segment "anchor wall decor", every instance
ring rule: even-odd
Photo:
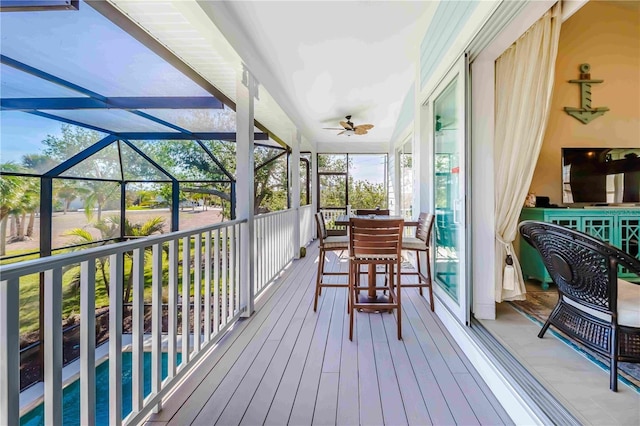
[[[580,79],[576,80],[569,80],[570,83],[579,83],[581,87],[581,108],[569,107],[564,108],[565,112],[582,122],[583,124],[587,124],[596,118],[602,116],[605,112],[609,111],[609,107],[600,107],[592,108],[591,105],[592,98],[591,87],[592,84],[602,83],[604,80],[592,80],[590,74],[590,65],[586,63],[580,65]]]

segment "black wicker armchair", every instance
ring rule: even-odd
[[[586,234],[553,224],[534,221],[525,221],[519,224],[520,233],[528,243],[538,250],[547,269],[557,288],[559,295],[558,302],[538,335],[541,339],[549,326],[553,325],[589,348],[610,358],[610,389],[617,392],[617,362],[640,362],[640,326],[637,322],[637,318],[625,318],[624,312],[618,304],[618,267],[624,268],[640,276],[640,261],[619,249]],[[640,303],[633,299],[632,304]]]

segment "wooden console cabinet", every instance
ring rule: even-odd
[[[583,208],[523,208],[519,220],[535,220],[553,223],[584,232],[607,242],[640,259],[640,207],[601,208],[597,207],[587,207]],[[520,238],[520,253],[519,258],[525,279],[533,278],[542,282],[543,289],[547,289],[552,281],[537,251],[530,246]],[[630,274],[624,268],[620,268],[619,277],[623,279],[637,279],[636,274]]]

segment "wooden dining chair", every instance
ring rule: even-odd
[[[354,310],[358,309],[383,310],[397,310],[397,334],[399,341],[402,337],[401,328],[401,283],[400,276],[402,235],[404,223],[403,219],[375,219],[351,218],[349,222],[349,293],[348,306],[350,313],[349,339],[352,340],[353,334]],[[368,282],[366,287],[360,285],[360,265],[375,267],[380,264],[388,266],[389,277],[384,286],[378,287],[377,282]],[[378,290],[384,290],[388,291],[388,300],[377,303],[378,299],[370,299],[358,300],[359,291],[368,291],[372,295]]]
[[[415,236],[411,237],[403,236],[402,245],[402,250],[415,251],[416,255],[417,272],[409,272],[405,270],[402,275],[418,275],[418,283],[403,283],[402,286],[408,288],[419,288],[420,295],[423,295],[423,287],[428,288],[429,292],[430,305],[431,311],[434,311],[434,304],[432,288],[432,282],[430,262],[430,247],[431,235],[434,224],[434,214],[423,212],[419,215],[418,223],[416,229]],[[422,273],[420,263],[420,253],[426,253],[426,264],[427,270],[426,275]]]
[[[368,216],[372,215],[379,216],[389,216],[390,214],[390,210],[388,209],[383,209],[378,208],[374,209],[356,209],[354,213],[358,216]],[[385,266],[384,272],[387,274],[388,270],[389,269]],[[361,274],[367,272],[361,272]],[[386,277],[387,275],[385,275],[385,279]]]
[[[387,216],[391,214],[389,209],[382,209],[376,208],[378,209],[356,209],[356,215],[360,216],[367,215],[383,215]]]
[[[344,251],[348,250],[349,240],[347,236],[328,236],[323,214],[319,212],[315,214],[319,244],[319,256],[314,303],[314,313],[317,309],[317,303],[323,287],[348,287],[348,282],[336,283],[327,283],[322,280],[325,275],[338,275],[347,276],[349,272],[324,271],[326,253],[333,251]]]

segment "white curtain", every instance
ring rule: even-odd
[[[520,38],[496,60],[495,171],[496,267],[495,300],[499,302],[506,300],[524,300],[526,291],[520,266],[513,249],[513,242],[517,235],[517,227],[520,213],[530,185],[544,136],[551,102],[555,68],[561,22],[560,2],[558,2]],[[512,255],[515,280],[509,279],[509,268],[504,269],[507,254]]]

